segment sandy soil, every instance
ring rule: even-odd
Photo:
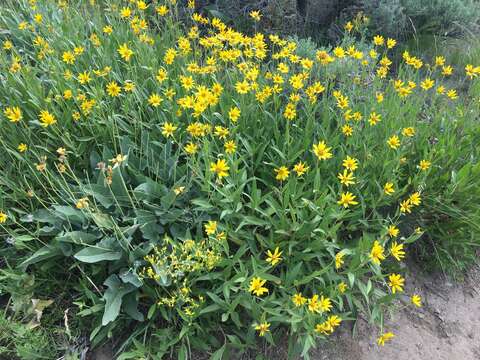
[[[364,321],[360,320],[357,325],[357,331],[353,338],[351,332],[344,328],[338,333],[330,344],[320,345],[312,355],[312,360],[425,360],[480,360],[480,267],[476,266],[469,272],[461,284],[453,284],[441,276],[423,276],[417,273],[415,278],[406,279],[410,284],[408,288],[420,294],[424,300],[423,308],[417,309],[409,307],[397,313],[394,318],[388,319],[385,327],[387,331],[391,331],[396,335],[391,342],[382,347],[376,345],[377,330]]]

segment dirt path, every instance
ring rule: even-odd
[[[453,360],[480,360],[480,267],[476,266],[468,274],[463,283],[457,284],[450,283],[440,276],[431,277],[418,274],[413,278],[408,279],[410,292],[413,290],[422,295],[424,302],[422,309],[414,309],[410,307],[399,312],[393,318],[386,321],[386,330],[394,332],[395,336],[391,342],[382,347],[376,345],[377,330],[364,321],[358,321],[356,334],[353,338],[351,332],[345,328],[336,335],[329,344],[319,345],[311,360]]]

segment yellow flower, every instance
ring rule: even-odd
[[[370,253],[369,257],[373,263],[379,265],[381,261],[385,259],[384,250],[383,246],[378,242],[380,241],[375,241]]]
[[[289,72],[289,68],[287,64],[283,63],[279,63],[277,66],[277,70],[281,73],[287,74]]]
[[[320,297],[316,294],[311,297],[313,298],[308,299],[308,308],[310,312],[314,312],[318,313],[327,312],[332,308],[331,300],[327,297],[324,297],[323,295],[319,298]]]
[[[374,44],[378,46],[380,46],[384,44],[384,37],[380,35],[375,35],[373,39]]]
[[[411,213],[411,209],[413,205],[411,204],[410,199],[409,199],[402,201],[400,204],[400,211],[403,213]]]
[[[342,162],[342,166],[349,170],[353,172],[355,170],[358,168],[358,160],[349,156],[347,156]]]
[[[412,294],[411,300],[412,304],[413,304],[417,307],[421,307],[422,305],[422,299],[420,295],[416,294],[414,294],[413,296]]]
[[[394,188],[394,184],[390,182],[386,182],[384,186],[384,193],[388,195],[390,195],[394,193],[395,192]]]
[[[174,193],[177,195],[179,195],[184,192],[185,188],[185,186],[181,186],[174,188]]]
[[[273,253],[269,250],[266,252],[267,256],[266,261],[272,265],[273,266],[274,266],[282,260],[281,255],[282,255],[282,251],[281,250],[280,252],[278,247],[276,247]]]
[[[140,0],[137,1],[137,6],[139,10],[143,10],[142,11],[147,9],[149,5],[148,5],[144,2],[146,1]]]
[[[341,129],[342,133],[346,136],[352,136],[353,132],[353,128],[350,125],[346,124],[344,125],[343,125]]]
[[[119,47],[118,50],[117,50],[121,57],[123,59],[128,62],[134,53],[131,49],[129,49],[127,44],[125,43]]]
[[[338,204],[344,206],[342,207],[347,208],[351,205],[357,205],[358,203],[356,200],[355,202],[356,196],[349,192],[344,192],[341,194],[341,198],[337,201]]]
[[[227,154],[231,154],[235,153],[236,149],[236,145],[234,141],[232,140],[225,142],[224,147],[225,151]]]
[[[236,90],[239,94],[247,94],[250,89],[250,87],[249,83],[245,80],[242,82],[237,82],[235,86]]]
[[[210,165],[210,171],[211,171],[217,174],[218,178],[221,179],[228,176],[229,175],[228,170],[230,169],[225,160],[223,159],[218,159],[216,163],[214,162],[213,161]]]
[[[111,159],[109,159],[109,162],[113,164],[114,166],[118,166],[119,165],[127,159],[127,155],[117,154],[117,156],[115,158]]]
[[[26,144],[22,143],[20,143],[17,148],[20,153],[26,152],[28,148],[28,146]]]
[[[129,92],[133,92],[131,91],[135,90],[135,83],[134,83],[131,81],[127,80],[124,85],[123,87],[124,91]]]
[[[298,307],[303,305],[307,302],[307,298],[303,297],[301,293],[296,293],[296,294],[292,296],[292,300],[295,306]]]
[[[66,63],[67,64],[73,64],[75,61],[75,55],[70,51],[65,51],[67,52],[63,52],[62,57],[62,61]]]
[[[431,165],[431,162],[427,160],[421,160],[419,164],[419,168],[423,171],[425,171],[429,169]]]
[[[287,167],[283,166],[282,166],[279,168],[274,169],[274,171],[276,174],[276,179],[282,181],[286,180],[287,179],[289,175],[289,171]]]
[[[258,22],[259,21],[260,21],[262,15],[261,14],[259,11],[251,11],[249,14],[249,15],[253,20]]]
[[[377,340],[377,342],[379,346],[384,346],[386,342],[392,339],[395,335],[391,332],[389,332],[382,334]]]
[[[296,164],[295,164],[293,169],[296,173],[298,177],[302,176],[304,174],[309,170],[309,166],[308,166],[304,163],[301,161]]]
[[[67,69],[68,70],[65,70],[63,75],[65,80],[70,80],[73,76],[72,72],[71,71]]]
[[[263,337],[268,331],[269,333],[269,328],[271,324],[266,322],[264,322],[255,326],[255,330],[259,331],[259,336]]]
[[[161,83],[167,79],[168,78],[168,74],[166,70],[164,69],[159,69],[156,76],[157,81]]]
[[[414,192],[414,193],[410,195],[409,199],[411,204],[413,205],[418,206],[421,204],[421,196],[419,192]]]
[[[458,98],[457,91],[454,89],[450,89],[452,90],[447,91],[447,97],[448,97],[452,100],[454,100]]]
[[[228,116],[229,114],[229,119],[234,123],[236,123],[238,120],[241,114],[241,112],[239,108],[237,107],[232,107],[229,111]]]
[[[387,48],[389,49],[393,48],[396,44],[396,40],[389,38],[387,40]]]
[[[84,71],[84,72],[79,74],[78,76],[78,80],[80,83],[81,84],[86,84],[90,82],[92,80],[90,76],[90,72]]]
[[[85,197],[86,198],[82,198],[77,201],[76,206],[77,209],[83,209],[88,208],[89,204],[89,199]]]
[[[326,160],[332,158],[331,147],[327,147],[325,141],[321,141],[317,144],[313,144],[313,151],[319,160]]]
[[[327,320],[322,323],[316,325],[315,330],[315,331],[324,335],[329,335],[333,333],[336,327],[340,325],[342,320],[339,316],[335,315],[332,315],[327,318]]]
[[[152,93],[148,99],[148,103],[154,107],[158,107],[161,103],[163,100],[158,94],[154,93],[153,95]]]
[[[399,233],[399,229],[394,225],[390,225],[387,230],[387,232],[390,237],[397,237]]]
[[[225,139],[229,134],[229,130],[227,128],[220,126],[215,126],[215,135],[219,137],[221,139]]]
[[[291,103],[288,103],[285,109],[283,114],[284,116],[287,120],[291,120],[295,119],[296,115],[296,109],[295,104]]]
[[[387,144],[388,144],[390,148],[395,149],[397,149],[400,145],[400,140],[397,135],[393,135],[387,140]]]
[[[215,221],[208,221],[208,223],[204,225],[205,231],[207,235],[211,235],[215,234],[215,233],[217,229],[217,222]]]
[[[180,76],[180,81],[181,85],[184,89],[189,90],[195,86],[195,83],[192,77],[190,76]]]
[[[421,88],[426,91],[433,87],[435,83],[435,81],[429,78],[427,78],[422,82],[421,83]]]
[[[131,15],[131,9],[127,7],[123,7],[120,11],[120,14],[121,18],[129,18]]]
[[[344,293],[346,291],[348,287],[346,283],[342,281],[338,286],[338,289],[340,293]]]
[[[251,281],[250,284],[249,291],[257,296],[261,296],[269,292],[268,288],[264,287],[266,280],[264,280],[258,277],[254,277]]]
[[[408,128],[403,128],[402,133],[403,136],[409,137],[413,137],[415,134],[415,129],[412,127],[406,127]]]
[[[2,224],[6,222],[8,218],[7,214],[6,214],[2,211],[0,211],[0,224]]]
[[[54,115],[50,113],[46,110],[41,110],[39,118],[40,118],[40,122],[43,127],[47,127],[56,123],[56,120]]]
[[[377,123],[381,121],[381,115],[374,112],[372,112],[369,117],[369,119],[368,121],[371,126],[373,126],[377,124]]]
[[[163,124],[162,129],[162,135],[163,135],[168,138],[169,137],[173,137],[174,132],[176,131],[178,127],[173,125],[172,123],[167,122]]]
[[[5,40],[7,41],[4,41],[3,45],[3,49],[5,50],[9,50],[13,48],[13,43],[9,40]]]
[[[324,335],[329,335],[332,331],[333,333],[333,329],[328,322],[325,321],[325,322],[318,324],[315,327],[315,332],[317,332]]]
[[[327,321],[330,325],[333,328],[337,327],[341,324],[342,320],[339,316],[335,315],[332,315],[328,317]]]
[[[450,66],[443,66],[442,69],[442,75],[447,76],[448,76],[452,75],[453,71],[453,67],[449,65]]]
[[[185,147],[185,152],[186,150],[187,154],[192,155],[196,153],[198,149],[198,145],[195,144],[191,142],[189,142]]]
[[[344,259],[345,253],[341,252],[340,252],[335,255],[335,265],[336,269],[339,269],[344,263]]]
[[[402,244],[398,244],[397,242],[393,242],[390,249],[392,255],[397,261],[401,261],[405,256],[404,245]]]
[[[397,291],[402,293],[405,280],[401,275],[397,274],[392,274],[390,275],[389,276],[389,282],[388,284],[391,289],[393,294],[395,294]]]
[[[348,172],[348,170],[346,168],[343,172],[338,174],[338,178],[340,181],[340,183],[348,187],[350,185],[356,184],[355,183],[355,177],[353,176],[353,172]]]
[[[344,29],[348,32],[352,32],[350,31],[352,30],[354,26],[353,26],[352,22],[348,21],[350,22],[348,22],[344,25]]]
[[[379,92],[376,92],[376,99],[378,103],[382,103],[384,99],[384,97],[383,93]]]
[[[18,122],[23,118],[22,113],[19,107],[6,107],[4,111],[4,115],[7,117],[10,122]]]
[[[121,93],[121,89],[119,85],[114,81],[113,81],[108,84],[106,89],[109,96],[113,97],[117,97]]]
[[[465,71],[468,78],[471,79],[480,75],[480,66],[475,67],[471,64],[467,64],[465,67]]]
[[[72,90],[68,89],[64,91],[63,96],[64,99],[67,100],[71,99],[73,97],[73,93]]]
[[[333,51],[333,53],[336,57],[341,58],[345,57],[345,50],[341,47],[336,47]]]
[[[80,46],[76,46],[74,49],[74,51],[75,55],[79,55],[83,54],[84,50],[85,50],[84,47]]]
[[[104,33],[108,35],[110,35],[113,31],[113,27],[110,25],[106,25],[108,26],[104,26],[102,30],[103,32]]]
[[[164,16],[168,13],[168,7],[164,5],[163,5],[156,7],[156,13],[157,11],[158,15],[163,17]]]

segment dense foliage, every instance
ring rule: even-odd
[[[185,4],[119,0],[80,2],[33,0],[2,4],[0,15],[2,50],[0,57],[0,136],[3,155],[0,161],[0,217],[2,293],[13,302],[6,310],[18,319],[25,319],[31,298],[71,333],[87,332],[93,345],[118,337],[121,359],[174,355],[187,359],[195,348],[211,354],[214,359],[255,346],[259,336],[272,344],[288,336],[290,354],[306,356],[318,338],[327,338],[338,326],[362,313],[379,326],[379,346],[395,336],[383,326],[384,313],[397,302],[421,307],[421,296],[405,291],[406,255],[415,243],[416,253],[430,258],[440,251],[458,262],[471,260],[478,242],[478,158],[479,64],[454,69],[440,53],[431,62],[405,51],[395,69],[390,55],[397,41],[379,35],[367,40],[361,30],[369,20],[362,16],[346,24],[343,39],[332,49],[313,49],[312,45],[254,31],[252,36],[241,34],[218,19],[195,14],[193,0]],[[263,14],[253,11],[247,19],[255,30]]]

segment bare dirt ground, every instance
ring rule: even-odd
[[[463,282],[453,283],[440,274],[434,276],[422,274],[418,269],[412,272],[416,275],[407,277],[406,293],[416,293],[422,296],[423,306],[419,308],[408,306],[395,313],[394,317],[387,319],[385,323],[385,330],[393,332],[396,336],[382,348],[377,345],[378,330],[363,320],[359,320],[354,335],[349,324],[343,324],[337,332],[331,337],[329,342],[319,343],[317,347],[311,354],[311,360],[480,360],[480,266],[476,265],[468,272]],[[286,349],[280,346],[273,348],[260,350],[266,359],[287,360]],[[113,358],[111,350],[106,353],[98,352],[91,359],[105,360]],[[254,360],[257,354],[253,353],[239,357],[243,360]],[[205,359],[201,356],[197,359]]]
[[[382,347],[377,346],[376,341],[378,331],[363,320],[358,321],[355,337],[345,328],[336,335],[329,344],[320,345],[312,355],[312,360],[431,360],[480,360],[480,267],[476,266],[469,271],[462,283],[453,284],[440,275],[434,276],[424,276],[420,273],[416,273],[415,277],[406,278],[409,283],[407,289],[410,293],[414,291],[422,296],[424,304],[422,308],[417,309],[410,306],[396,313],[395,317],[387,320],[385,326],[386,331],[392,331],[395,335],[391,342]]]

